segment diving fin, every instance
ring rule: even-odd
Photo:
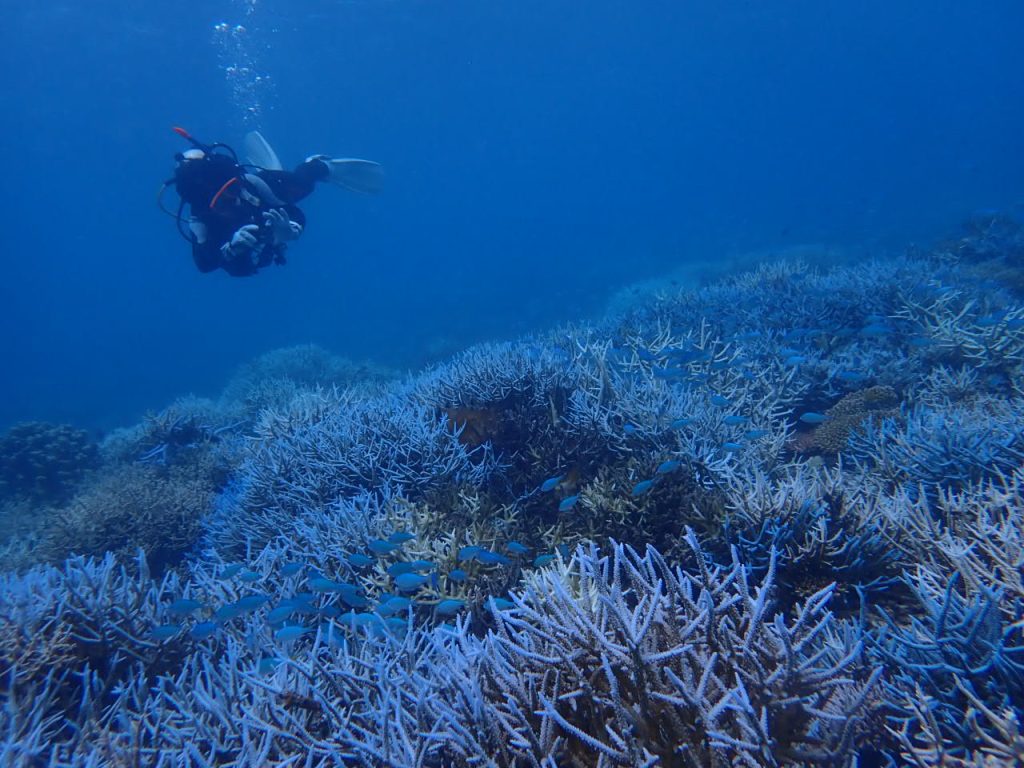
[[[244,144],[245,153],[250,164],[262,169],[278,171],[283,170],[283,166],[274,150],[258,131],[252,131],[245,135]]]
[[[330,181],[340,186],[356,192],[372,194],[380,192],[383,186],[384,175],[382,166],[376,162],[351,158],[336,159],[326,158],[322,160],[327,166],[330,173]]]

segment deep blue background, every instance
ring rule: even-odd
[[[340,353],[409,368],[468,344],[595,312],[619,286],[692,262],[789,243],[821,242],[885,247],[940,235],[973,209],[1006,206],[1021,197],[1024,64],[1024,5],[1017,0],[973,4],[950,0],[801,0],[742,2],[666,0],[383,0],[375,2],[260,0],[249,20],[252,44],[275,87],[260,126],[288,164],[315,152],[377,159],[388,167],[387,193],[371,199],[324,187],[304,205],[311,224],[287,266],[244,281],[195,272],[187,248],[152,200],[182,144],[168,129],[180,123],[207,140],[241,141],[241,111],[228,92],[212,30],[216,21],[245,21],[243,4],[94,1],[87,3],[6,3],[0,32],[0,91],[5,153],[0,183],[3,247],[0,425],[27,418],[69,420],[96,428],[125,423],[187,391],[214,395],[238,363],[274,347],[315,340]]]

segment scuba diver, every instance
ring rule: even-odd
[[[233,149],[224,143],[203,144],[182,128],[174,127],[174,132],[191,143],[191,148],[175,156],[177,164],[173,177],[164,183],[157,198],[162,210],[176,219],[179,233],[190,242],[196,267],[203,273],[221,268],[235,277],[254,275],[258,270],[271,264],[284,264],[287,244],[299,238],[306,227],[305,215],[295,204],[310,195],[318,182],[332,182],[354,191],[372,193],[380,190],[383,177],[381,166],[371,161],[315,155],[308,158],[293,171],[286,171],[272,148],[258,132],[250,132],[244,140],[248,163],[242,163]],[[174,186],[180,198],[176,213],[164,207],[161,197],[168,186]],[[187,204],[188,216],[183,215]]]

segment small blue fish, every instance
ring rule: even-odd
[[[489,600],[497,610],[507,610],[514,609],[516,606],[514,602],[505,598],[493,597]]]
[[[362,568],[370,566],[376,562],[373,558],[361,553],[354,553],[347,556],[347,560],[353,567]]]
[[[486,565],[511,565],[512,561],[503,555],[483,549],[476,555],[476,560],[480,563]]]
[[[639,482],[632,488],[631,495],[633,497],[637,497],[649,492],[654,485],[654,480],[644,480]]]
[[[300,562],[291,562],[293,563],[288,563],[281,567],[280,572],[282,576],[287,577],[293,576],[299,574],[305,566],[305,564]]]
[[[411,562],[401,561],[393,564],[386,569],[386,571],[389,576],[396,577],[404,573],[411,573],[416,570]]]
[[[687,374],[686,370],[679,368],[670,368],[654,367],[652,370],[652,374],[657,378],[670,380],[683,378]]]
[[[182,628],[181,624],[166,624],[155,627],[150,633],[153,639],[161,642],[173,638],[181,632]]]
[[[729,399],[719,394],[713,394],[710,399],[711,404],[717,407],[727,407],[731,404]]]
[[[683,428],[695,422],[693,418],[677,418],[670,423],[669,427],[674,430]]]
[[[850,370],[843,370],[836,373],[836,378],[842,381],[850,383],[859,383],[864,381],[869,377],[866,374]]]
[[[417,559],[410,562],[410,564],[415,571],[432,571],[437,569],[437,564],[431,561],[421,559]]]
[[[579,499],[579,495],[577,494],[565,498],[559,503],[558,510],[560,512],[565,512],[569,511],[575,507]]]
[[[270,600],[270,596],[263,594],[256,593],[244,596],[235,601],[234,605],[246,612],[253,611],[262,606]]]
[[[332,592],[339,591],[339,586],[337,582],[322,576],[317,576],[307,580],[307,584],[312,592],[317,593]]]
[[[428,577],[422,574],[410,573],[403,573],[394,578],[394,582],[397,589],[403,592],[409,592],[417,590],[428,582]]]
[[[327,605],[318,610],[317,612],[319,616],[324,619],[331,619],[335,618],[341,614],[341,609],[336,605]],[[368,605],[370,601],[366,601],[366,605]]]
[[[377,555],[388,555],[399,549],[401,545],[396,543],[378,539],[370,539],[367,545],[371,552]]]
[[[448,578],[458,583],[465,582],[468,578],[468,574],[465,570],[459,569],[453,569],[448,574]]]
[[[274,657],[265,657],[260,660],[257,668],[259,673],[266,675],[273,673],[276,668],[282,663],[281,659]]]
[[[466,604],[465,601],[457,599],[446,599],[439,602],[436,607],[437,614],[443,616],[451,616],[456,614],[464,609]]]
[[[976,322],[977,326],[983,328],[993,327],[999,325],[1003,320],[1006,315],[1006,311],[1003,311],[980,317]]]
[[[506,548],[509,552],[515,555],[524,555],[529,553],[530,548],[517,541],[514,540],[507,543]]]
[[[281,642],[292,642],[302,637],[310,631],[308,627],[297,625],[290,625],[282,628],[274,632],[274,638]]]
[[[728,453],[732,453],[740,451],[743,447],[742,444],[734,442],[724,442],[722,445],[723,450],[724,450]]]
[[[484,549],[477,545],[468,545],[470,546],[465,546],[459,549],[457,556],[459,562],[471,561],[475,559],[477,555]]]
[[[792,347],[781,347],[777,352],[782,356],[791,356],[800,354],[800,350]]]
[[[882,337],[891,334],[893,329],[890,326],[882,324],[872,324],[861,328],[860,335],[866,337]]]
[[[676,471],[681,465],[681,461],[672,459],[673,460],[666,460],[659,465],[656,470],[656,474],[661,475],[665,475]]]
[[[554,490],[559,485],[563,478],[562,474],[547,479],[541,484],[540,489],[543,492],[549,492]]]
[[[740,415],[730,415],[723,418],[723,423],[730,426],[742,425],[749,421],[748,417]]]
[[[167,611],[171,614],[177,616],[186,616],[196,611],[200,610],[203,606],[201,602],[191,599],[182,598],[170,603],[167,607]]]
[[[744,438],[751,440],[755,440],[761,438],[770,434],[770,430],[766,429],[751,429],[744,433]]]
[[[623,426],[623,431],[625,435],[630,436],[634,435],[639,431],[639,427],[636,424],[628,423]]]
[[[377,613],[381,616],[390,616],[406,610],[411,604],[411,600],[406,597],[392,596],[377,606]]]
[[[338,616],[338,622],[343,625],[353,629],[367,626],[372,623],[379,620],[379,617],[369,613],[359,613],[351,611]]]
[[[534,559],[533,564],[536,567],[543,567],[551,563],[556,559],[556,555],[552,554],[543,554],[538,556]]]
[[[341,601],[351,608],[367,608],[370,604],[370,600],[365,596],[356,592],[345,591],[340,594]]]
[[[733,341],[752,341],[761,338],[764,334],[760,331],[751,331],[739,334],[738,334],[733,337]]]
[[[269,624],[278,624],[288,619],[295,611],[295,607],[292,605],[283,604],[273,609],[267,614],[266,619]]]
[[[933,342],[929,337],[919,336],[914,336],[909,339],[908,342],[911,347],[920,348],[931,346]]]
[[[798,366],[803,364],[807,362],[808,358],[802,355],[791,355],[784,360],[784,364],[788,366]]]
[[[213,614],[215,620],[220,623],[225,623],[239,617],[246,612],[233,603],[219,607]]]
[[[413,533],[407,532],[396,531],[388,537],[387,541],[394,544],[402,544],[414,540],[415,536]]]
[[[231,579],[241,571],[244,565],[236,563],[226,566],[219,576],[220,579],[224,580]]]
[[[637,348],[636,353],[640,360],[647,362],[652,362],[657,360],[659,358],[657,356],[648,350],[643,348]]]
[[[196,640],[201,640],[206,639],[214,635],[218,628],[218,623],[211,621],[196,623],[189,632],[190,637]]]
[[[799,421],[808,424],[816,425],[822,423],[827,420],[827,416],[823,414],[815,412],[806,412],[799,417]]]

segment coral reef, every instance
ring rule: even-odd
[[[15,765],[288,766],[786,766],[994,766],[1023,765],[1024,669],[1024,315],[1013,276],[1022,268],[1021,227],[1009,217],[987,217],[931,251],[828,268],[784,258],[702,288],[634,298],[614,316],[513,342],[482,344],[406,379],[384,376],[309,346],[271,353],[241,371],[218,402],[186,398],[103,440],[95,467],[44,502],[26,492],[8,503],[10,533],[0,591],[0,763]]]

